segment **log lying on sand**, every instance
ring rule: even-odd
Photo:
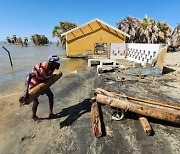
[[[42,94],[43,91],[47,88],[54,84],[58,79],[62,77],[62,72],[59,70],[57,70],[52,76],[52,77],[48,79],[43,83],[41,83],[29,90],[29,96],[28,98],[23,101],[25,102],[20,102],[20,105],[27,105],[29,104],[36,98],[41,94]]]
[[[172,105],[171,103],[171,105],[166,103],[154,101],[152,100],[148,100],[140,98],[133,97],[127,96],[123,94],[119,94],[114,92],[110,92],[100,88],[96,88],[98,89],[94,89],[94,92],[100,94],[106,95],[107,96],[119,98],[123,98],[125,99],[137,101],[146,103],[151,104],[162,106],[167,107],[174,109],[180,110],[180,106]]]
[[[151,135],[152,133],[152,128],[147,119],[147,118],[140,115],[138,115],[138,119],[144,131],[147,135]]]
[[[122,109],[126,110],[143,115],[159,119],[175,123],[180,124],[180,106],[175,106],[173,105],[169,107],[169,105],[164,103],[160,103],[160,106],[157,102],[153,103],[153,101],[150,101],[151,103],[140,101],[133,99],[129,99],[125,97],[123,99],[117,96],[115,96],[115,93],[110,93],[107,91],[103,90],[104,92],[103,94],[99,94],[100,92],[98,94],[98,90],[95,90],[96,96],[96,101],[100,103],[108,105]],[[106,94],[111,96],[105,96]]]
[[[97,137],[101,137],[102,135],[101,123],[99,113],[98,105],[96,101],[94,100],[92,100],[91,110],[92,122],[92,130],[93,134]]]

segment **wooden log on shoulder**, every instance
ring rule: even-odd
[[[42,94],[43,91],[47,88],[54,84],[58,79],[62,77],[62,72],[59,70],[57,70],[52,76],[43,83],[41,83],[29,90],[29,96],[28,98],[23,101],[25,102],[20,102],[20,105],[27,105],[29,104],[36,98],[41,94]]]
[[[96,100],[99,104],[100,103],[108,105],[122,109],[131,111],[132,112],[151,117],[167,121],[175,123],[180,124],[180,110],[170,108],[162,106],[160,106],[152,104],[145,103],[132,100],[131,101],[127,99],[123,100],[116,98],[111,97],[100,94],[96,94]]]
[[[152,134],[152,128],[146,117],[139,115],[138,114],[138,119],[145,133],[149,136]]]
[[[97,102],[94,100],[92,100],[91,110],[92,124],[92,130],[93,134],[97,137],[101,137],[102,136],[101,121],[100,119],[98,106]]]

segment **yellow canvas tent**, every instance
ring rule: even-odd
[[[67,57],[84,57],[88,55],[89,54],[94,54],[94,47],[95,43],[124,43],[125,41],[125,37],[129,37],[129,35],[114,27],[96,18],[96,19],[93,20],[80,26],[70,30],[60,35],[66,37],[66,51]]]

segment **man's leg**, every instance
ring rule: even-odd
[[[49,103],[49,118],[53,118],[54,117],[53,110],[54,100],[54,96],[51,90],[49,88],[46,92],[47,97],[48,95]]]
[[[39,104],[38,98],[37,98],[33,101],[32,112],[32,118],[33,120],[37,120],[38,118],[36,114],[37,110],[37,108]]]

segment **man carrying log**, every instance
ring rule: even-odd
[[[24,92],[23,96],[20,97],[19,101],[21,106],[26,104],[26,101],[29,97],[29,90],[30,90],[41,83],[43,83],[53,76],[53,72],[57,69],[59,69],[60,65],[60,59],[57,55],[54,55],[50,56],[47,62],[40,63],[33,67],[32,71],[28,76],[26,83],[26,89]],[[48,97],[49,101],[49,118],[54,118],[55,116],[53,113],[54,96],[50,88],[48,87],[41,93],[40,94],[40,95],[44,95],[45,93]],[[38,118],[36,114],[38,105],[39,105],[38,97],[37,97],[33,99],[32,114],[32,119],[36,121]]]

